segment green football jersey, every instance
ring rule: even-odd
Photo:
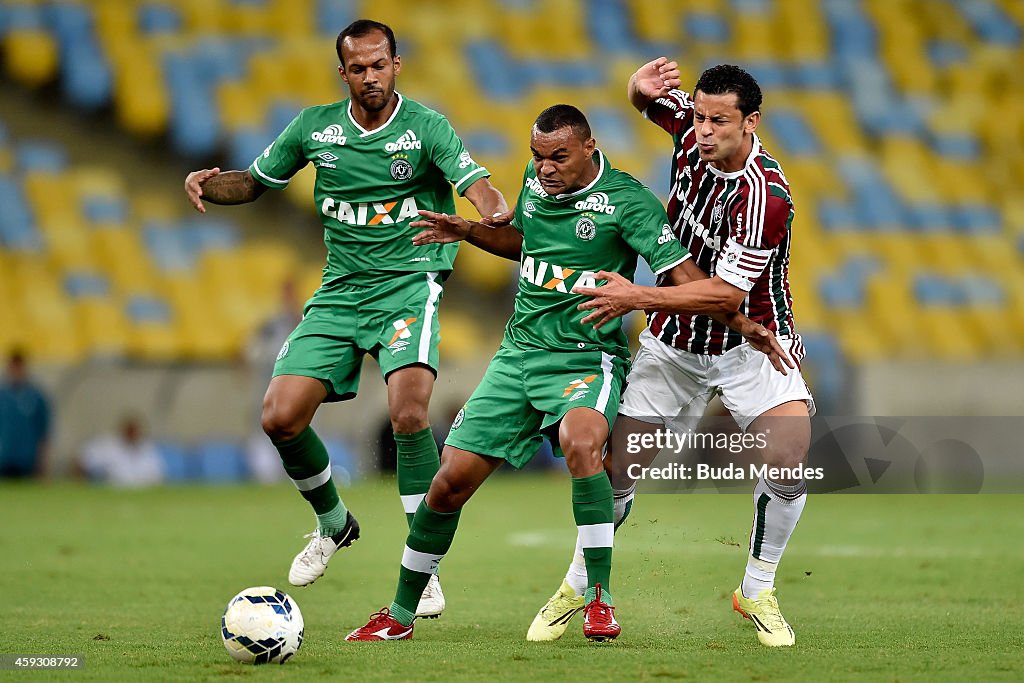
[[[523,235],[519,285],[513,315],[506,328],[506,339],[519,346],[554,350],[591,349],[626,357],[629,349],[620,318],[607,323],[599,330],[579,322],[588,313],[577,310],[577,305],[590,298],[570,292],[575,285],[594,287],[605,282],[595,280],[595,273],[602,270],[618,273],[628,279],[633,280],[638,255],[644,258],[655,273],[660,274],[684,261],[690,254],[673,235],[664,209],[657,197],[644,185],[628,174],[611,167],[603,153],[597,151],[599,171],[595,181],[574,193],[551,196],[542,189],[531,161],[524,175],[524,184],[516,204],[513,224]]]
[[[460,196],[472,183],[491,174],[471,158],[445,116],[396,93],[398,104],[390,119],[376,130],[366,131],[353,119],[349,100],[304,109],[248,168],[254,177],[269,188],[284,188],[294,174],[312,161],[315,165],[314,205],[324,227],[324,239],[328,252],[323,281],[372,270],[399,271],[451,271],[458,244],[414,246],[410,239],[420,231],[408,225],[419,218],[418,210],[455,213],[452,185]]]

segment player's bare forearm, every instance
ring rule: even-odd
[[[494,216],[508,211],[508,206],[501,192],[490,183],[489,179],[482,178],[469,186],[463,195],[474,205],[481,217]]]
[[[737,311],[744,298],[744,292],[717,278],[707,278],[669,287],[635,287],[637,309],[652,310],[680,314],[705,314],[713,317],[718,316],[728,317]]]
[[[467,241],[477,247],[495,255],[514,261],[519,261],[521,255],[523,236],[511,225],[492,227],[479,222],[471,222],[469,234],[465,237]]]
[[[653,99],[641,93],[637,87],[637,75],[635,72],[630,78],[627,87],[627,95],[630,102],[639,112],[644,112]]]
[[[262,194],[266,189],[264,185],[256,181],[248,170],[242,171],[229,171],[220,173],[209,178],[201,184],[203,199],[218,205],[234,205],[252,202]]]

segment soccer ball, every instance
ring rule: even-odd
[[[263,664],[270,662],[284,663],[301,647],[304,633],[304,622],[297,604],[285,593],[272,587],[262,586],[244,589],[228,602],[221,621],[221,634],[226,649],[233,658],[244,663]]]

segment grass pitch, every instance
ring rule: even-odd
[[[752,507],[748,495],[645,495],[617,537],[612,583],[624,635],[614,644],[590,644],[582,637],[580,615],[558,643],[526,643],[525,631],[537,609],[557,587],[572,552],[574,530],[565,475],[496,475],[467,506],[452,551],[441,567],[448,607],[441,620],[420,622],[410,643],[346,644],[342,636],[391,600],[406,527],[393,481],[369,482],[342,493],[362,525],[362,540],[335,558],[323,579],[306,589],[287,586],[287,569],[311,525],[311,513],[292,487],[182,488],[128,492],[68,485],[0,485],[0,653],[85,655],[85,670],[40,674],[0,671],[0,678],[91,680],[267,680],[290,679],[442,681],[457,680],[1021,680],[1024,676],[1021,611],[1024,580],[1024,496],[812,496],[779,571],[780,604],[798,636],[795,648],[771,651],[758,646],[752,626],[731,611],[730,595],[742,576]],[[244,587],[264,584],[280,586],[296,599],[305,617],[306,642],[286,666],[250,667],[234,663],[223,649],[218,632],[220,615],[228,599]]]

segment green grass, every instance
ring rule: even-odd
[[[729,596],[742,575],[751,510],[750,497],[735,495],[649,495],[641,497],[617,540],[613,584],[623,635],[616,643],[597,645],[583,640],[578,616],[560,643],[526,643],[523,635],[536,610],[557,587],[571,554],[574,535],[566,477],[515,475],[492,479],[466,509],[452,552],[441,567],[448,608],[441,620],[419,622],[413,642],[359,645],[342,642],[343,635],[391,600],[406,526],[393,482],[371,482],[346,491],[344,498],[361,519],[362,540],[336,558],[324,578],[304,590],[287,586],[286,572],[312,517],[291,487],[183,488],[131,493],[66,485],[0,486],[0,653],[84,654],[86,669],[42,675],[69,680],[239,680],[300,679],[441,681],[501,679],[506,680],[1021,680],[1024,676],[1021,610],[1024,579],[1024,496],[821,496],[811,498],[781,568],[778,583],[782,607],[798,636],[795,649],[761,649],[750,624],[731,612]],[[234,663],[223,650],[218,632],[220,614],[228,599],[243,587],[264,584],[280,586],[297,599],[306,620],[306,642],[287,666],[248,667]],[[0,672],[0,676],[26,680],[34,674]]]

